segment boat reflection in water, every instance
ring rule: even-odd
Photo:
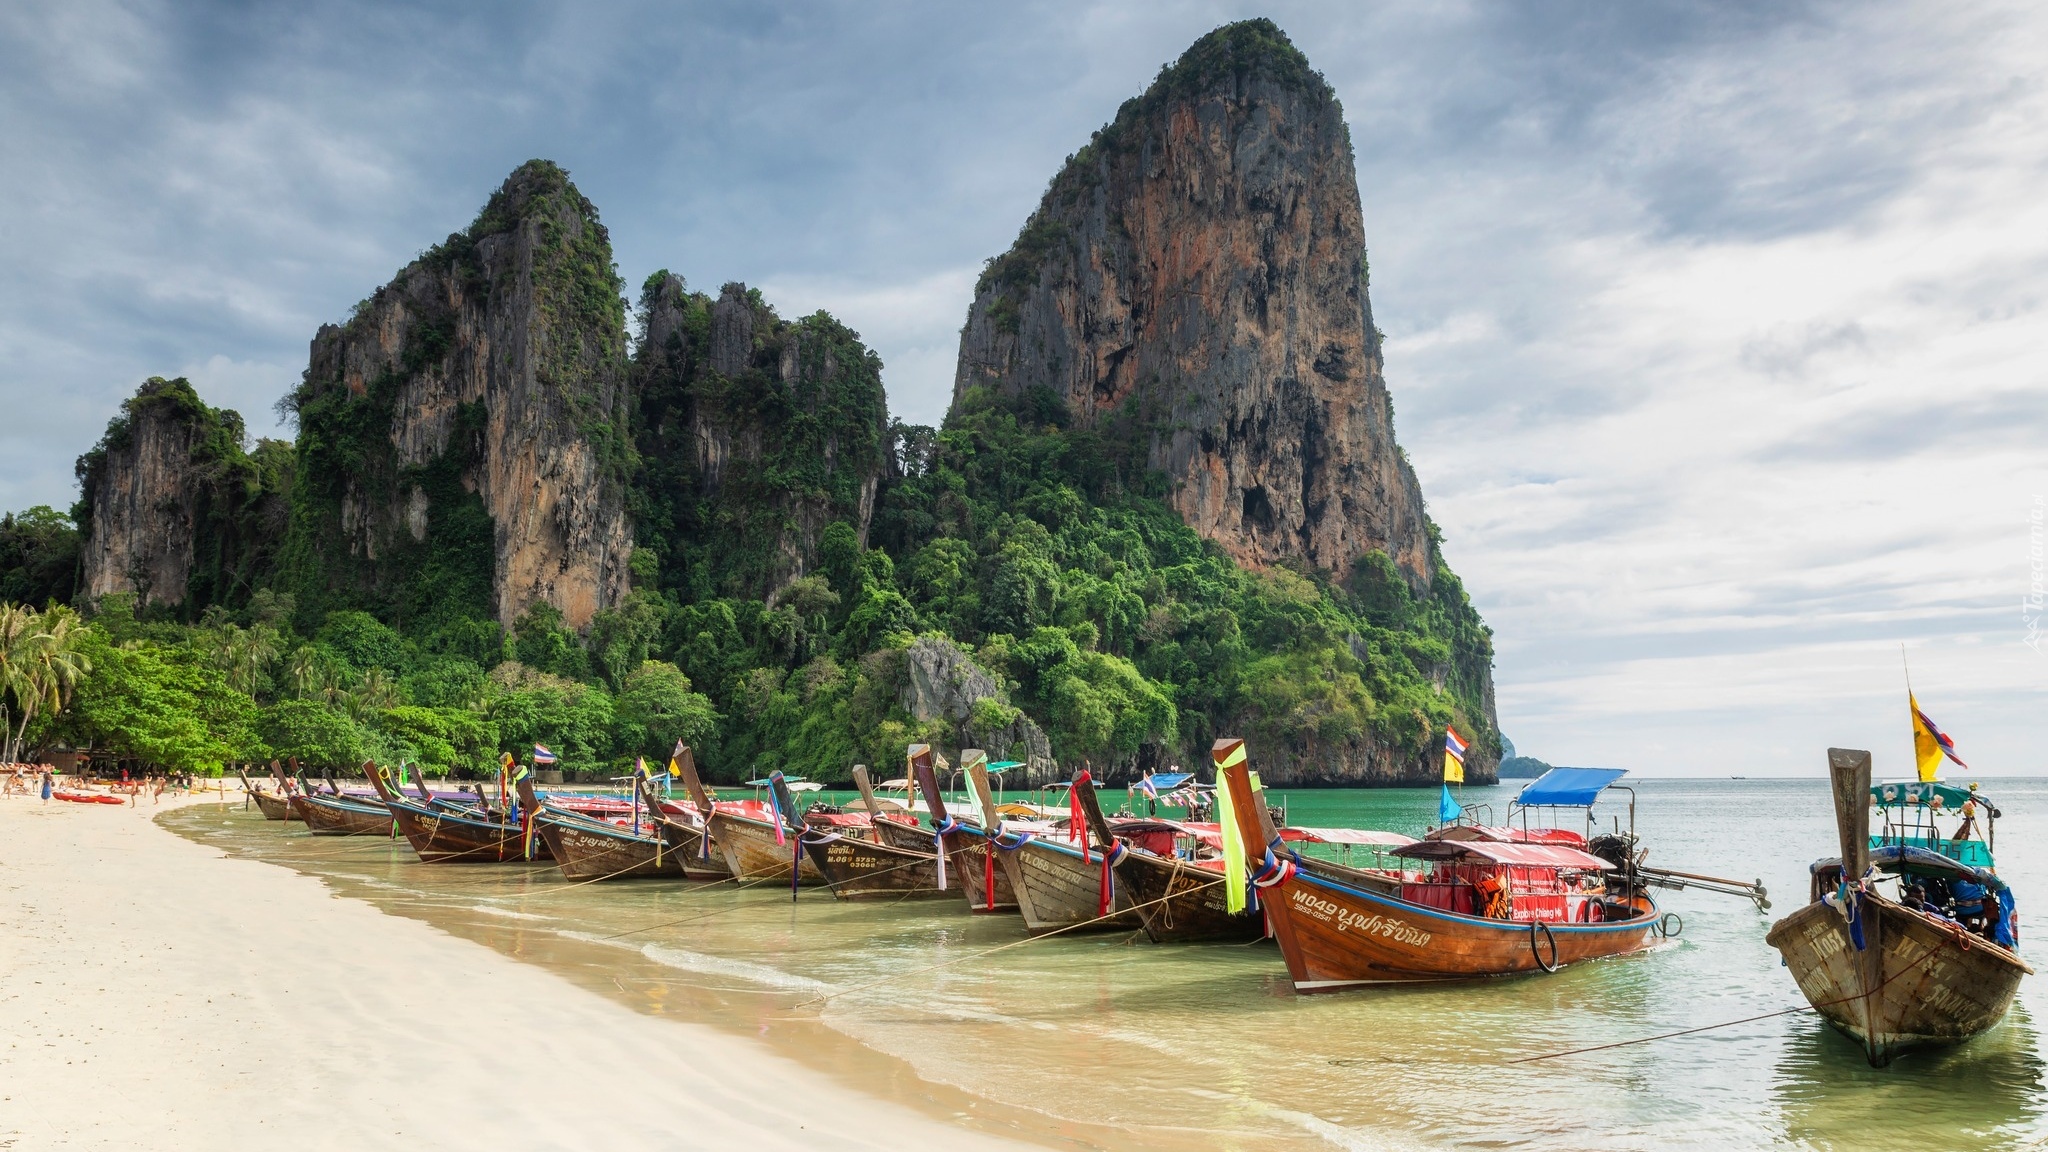
[[[1883,1132],[1885,1147],[1943,1148],[2008,1146],[2037,1130],[2048,1113],[2048,1089],[2038,1035],[2024,1006],[2016,1006],[2000,1026],[1968,1045],[1913,1051],[1884,1068],[1871,1067],[1861,1050],[1815,1014],[1796,1017],[1771,1076],[1771,1104],[1779,1115],[1785,1140],[1802,1147],[1849,1150],[1872,1147],[1871,1133]]]

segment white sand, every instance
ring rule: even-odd
[[[481,946],[332,894],[317,880],[188,841],[151,823],[161,807],[119,808],[0,797],[0,1148],[359,1149],[715,1148],[720,1150],[994,1148],[1022,1147],[869,1098],[748,1038],[643,1015]],[[458,1036],[423,1022],[453,1019],[470,1025]],[[696,1070],[709,1064],[725,1070],[718,1083]],[[674,1057],[686,1044],[697,1054],[689,1064]]]

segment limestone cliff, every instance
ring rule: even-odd
[[[976,664],[969,653],[950,640],[926,635],[915,640],[904,653],[905,675],[898,702],[913,719],[922,722],[943,720],[952,726],[952,735],[960,747],[981,747],[997,760],[1010,759],[1024,766],[1001,780],[1006,788],[1035,786],[1061,778],[1045,732],[1032,720],[1010,705],[1007,693],[992,674]]]
[[[1027,426],[1076,438],[1107,458],[1124,489],[1161,496],[1189,526],[1246,568],[1318,568],[1330,578],[1302,585],[1304,597],[1337,596],[1372,625],[1346,638],[1354,660],[1317,656],[1296,637],[1269,634],[1261,644],[1303,660],[1303,682],[1327,688],[1362,668],[1357,724],[1325,725],[1304,720],[1336,702],[1249,685],[1184,731],[1253,737],[1268,778],[1277,782],[1424,784],[1440,777],[1442,720],[1424,720],[1421,704],[1450,700],[1474,744],[1467,779],[1490,783],[1496,758],[1490,636],[1437,550],[1416,476],[1398,446],[1370,299],[1361,205],[1349,133],[1333,91],[1271,21],[1252,20],[1222,27],[1196,43],[1065,163],[1009,250],[987,263],[961,334],[953,414],[968,423],[995,400]],[[1155,611],[1153,626],[1171,630],[1171,615]]]
[[[532,161],[513,172],[469,229],[421,256],[360,305],[346,324],[324,326],[314,338],[305,380],[295,395],[306,479],[295,502],[293,575],[306,608],[359,604],[384,609],[399,622],[484,619],[508,625],[538,600],[550,603],[577,629],[628,592],[631,539],[623,482],[632,456],[626,434],[624,307],[606,233],[593,207],[551,162]]]
[[[82,494],[73,514],[82,536],[80,591],[90,601],[112,594],[134,594],[138,603],[170,607],[242,604],[266,570],[285,526],[285,501],[291,478],[290,446],[264,440],[253,455],[244,450],[244,423],[238,412],[209,408],[186,380],[153,377],[126,401],[99,444],[76,463]]]
[[[1434,576],[1434,562],[1419,485],[1396,443],[1367,288],[1365,243],[1350,141],[1340,106],[1326,83],[1270,21],[1228,25],[1198,42],[1067,162],[1010,250],[992,261],[981,276],[961,340],[954,399],[979,386],[1019,395],[1044,389],[1081,425],[1121,422],[1172,486],[1168,500],[1190,525],[1248,566],[1294,557],[1340,574],[1368,550],[1384,550],[1419,592]]]
[[[822,531],[833,521],[847,521],[864,547],[880,480],[889,468],[889,422],[879,360],[853,332],[822,312],[794,321],[783,320],[751,289],[729,282],[716,299],[690,291],[680,278],[662,271],[644,285],[641,307],[643,330],[632,372],[633,414],[640,469],[634,481],[639,544],[658,558],[663,582],[702,595],[770,597],[817,566]]]

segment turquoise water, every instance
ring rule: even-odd
[[[1771,915],[1740,899],[1687,890],[1658,897],[1686,921],[1683,936],[1649,954],[1572,967],[1552,976],[1465,985],[1295,996],[1270,945],[1158,947],[1122,934],[1028,942],[1015,919],[967,916],[950,903],[840,904],[822,892],[643,883],[566,886],[551,867],[421,867],[401,845],[312,839],[233,811],[194,808],[164,818],[183,833],[321,876],[337,890],[548,967],[648,1012],[707,1021],[760,1036],[862,1085],[990,1129],[1103,1148],[1829,1148],[1971,1149],[2021,1146],[2048,1136],[2039,1020],[2048,1019],[2048,983],[2030,977],[2006,1022],[1974,1043],[1869,1069],[1857,1048],[1806,1012],[1683,1037],[1530,1063],[1508,1061],[1752,1017],[1803,1003],[1764,935],[1773,919],[1805,900],[1807,863],[1835,849],[1824,781],[1638,781],[1637,826],[1657,865],[1765,882],[1777,904]],[[1987,781],[2007,817],[1998,823],[2000,871],[2018,891],[2026,958],[2040,966],[2048,896],[2048,781]],[[1291,822],[1421,831],[1435,816],[1436,790],[1284,791]],[[1465,789],[1465,800],[1504,812],[1512,787]]]

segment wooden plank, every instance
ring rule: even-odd
[[[1000,849],[992,841],[1000,833],[1002,821],[993,798],[988,776],[986,753],[978,749],[968,749],[962,755],[963,770],[982,814],[984,834],[981,845],[968,847],[966,864],[972,875],[981,875],[983,883],[967,887],[970,910],[983,912],[1021,911],[1022,898],[1019,891],[1015,853]]]
[[[1845,878],[1852,882],[1862,877],[1869,869],[1868,845],[1871,772],[1871,757],[1869,751],[1835,748],[1829,748],[1828,755],[1830,776]]]
[[[881,810],[874,794],[866,765],[856,764],[852,770],[852,777],[860,794],[865,808],[873,819],[880,820]]]

